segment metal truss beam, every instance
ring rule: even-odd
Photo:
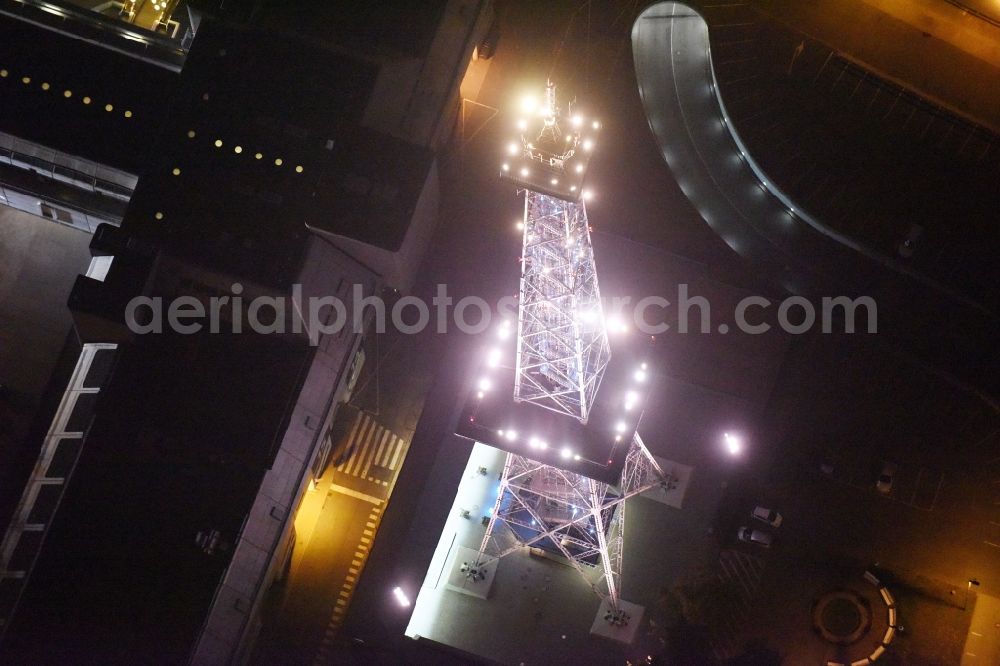
[[[625,500],[668,481],[637,433],[629,447],[617,487],[554,466],[543,464],[513,453],[507,453],[499,492],[480,549],[477,566],[495,561],[510,553],[549,542],[554,545],[565,559],[581,573],[599,596],[608,598],[613,609],[619,609],[624,530]],[[592,574],[594,555],[599,555],[600,576],[595,580]]]
[[[571,202],[528,190],[525,195],[522,264],[519,300],[519,322],[514,400],[530,402],[545,408],[574,417],[586,423],[610,355],[585,205],[581,202]]]

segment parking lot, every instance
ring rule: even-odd
[[[946,484],[945,474],[939,470],[915,464],[903,465],[890,461],[896,468],[889,492],[881,493],[876,488],[876,480],[881,470],[878,465],[873,466],[857,459],[851,459],[846,454],[842,454],[839,461],[827,463],[830,467],[817,466],[815,472],[850,487],[880,495],[888,500],[899,502],[923,511],[933,511],[937,508],[942,489]]]

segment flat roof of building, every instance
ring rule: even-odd
[[[186,661],[241,526],[284,430],[288,400],[294,393],[313,350],[278,336],[206,334],[142,336],[135,345],[119,348],[111,376],[96,405],[75,467],[4,642],[5,658],[44,653],[65,659],[124,663],[137,654],[154,654],[165,663]],[[218,530],[231,549],[208,555],[196,542],[197,534]]]
[[[147,146],[151,145],[168,110],[168,102],[179,80],[176,73],[0,13],[0,75],[0,94],[5,102],[0,107],[0,128],[7,132],[72,155],[77,155],[137,174],[141,173],[149,157]]]

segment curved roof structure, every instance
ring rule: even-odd
[[[997,384],[980,365],[990,357],[999,322],[996,313],[970,296],[917,272],[914,268],[822,222],[793,200],[763,171],[740,137],[738,124],[727,114],[725,92],[720,90],[712,55],[714,25],[690,3],[658,2],[641,13],[632,30],[632,44],[639,90],[649,123],[661,151],[681,187],[709,225],[735,251],[752,262],[758,270],[790,292],[808,296],[869,295],[879,306],[879,333],[890,333],[892,344],[968,384],[995,394]],[[915,330],[924,331],[935,328],[930,335],[912,335]]]

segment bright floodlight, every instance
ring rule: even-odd
[[[520,171],[521,176],[525,177],[529,175],[529,170],[527,167],[523,167]]]
[[[503,163],[502,166],[503,171],[507,172],[508,170],[509,172],[510,167],[508,163]]]
[[[513,142],[511,142],[508,146],[508,150],[509,154],[514,155],[516,155],[519,151],[519,147],[517,143]]]
[[[527,124],[526,120],[520,118],[517,122],[517,126],[519,130],[523,131],[527,129]]]
[[[583,169],[584,168],[582,164],[577,164],[575,168],[575,171],[578,173],[582,173]]]
[[[593,195],[591,191],[590,190],[586,190],[582,192],[582,196],[584,200],[588,200],[592,199]]]
[[[612,316],[606,322],[609,332],[620,333],[624,333],[628,331],[628,326],[622,318],[618,316]]]
[[[521,108],[524,112],[529,113],[533,112],[537,107],[537,100],[533,97],[529,95],[522,98],[521,103]]]
[[[404,607],[408,607],[411,603],[409,599],[402,589],[402,588],[397,586],[393,590],[393,594],[400,605]]]
[[[501,350],[497,348],[490,349],[487,359],[487,363],[490,367],[494,367],[498,366],[500,361],[501,355]]]
[[[517,438],[517,433],[514,429],[509,429],[504,434],[505,438],[509,441],[515,441]]]
[[[742,452],[743,446],[741,441],[737,437],[732,435],[729,433],[724,433],[724,438],[727,450],[730,455],[738,455]]]
[[[565,458],[569,458],[572,456],[572,452],[568,447],[564,447],[561,451],[561,457]]]
[[[593,141],[589,139],[585,139],[587,140],[584,140],[582,146],[584,150],[588,151],[592,150],[593,146]]]
[[[626,391],[624,406],[626,410],[630,410],[634,408],[638,401],[638,393],[634,391]]]
[[[600,124],[598,121],[594,121],[592,124],[593,129],[597,130],[598,129],[600,128]]]
[[[627,424],[623,421],[619,421],[616,425],[616,429],[618,433],[623,433],[625,432],[627,428]]]
[[[501,327],[498,331],[498,337],[502,340],[507,340],[510,336],[510,329],[507,327]]]
[[[572,117],[571,122],[573,126],[573,127],[577,128],[581,126],[583,122],[582,116],[576,115]]]
[[[646,378],[646,372],[644,369],[645,363],[642,368],[638,369],[634,374],[634,379],[638,382],[644,382]]]
[[[491,386],[491,382],[488,378],[484,377],[485,378],[481,378],[478,384],[479,390],[484,392],[490,390]]]

